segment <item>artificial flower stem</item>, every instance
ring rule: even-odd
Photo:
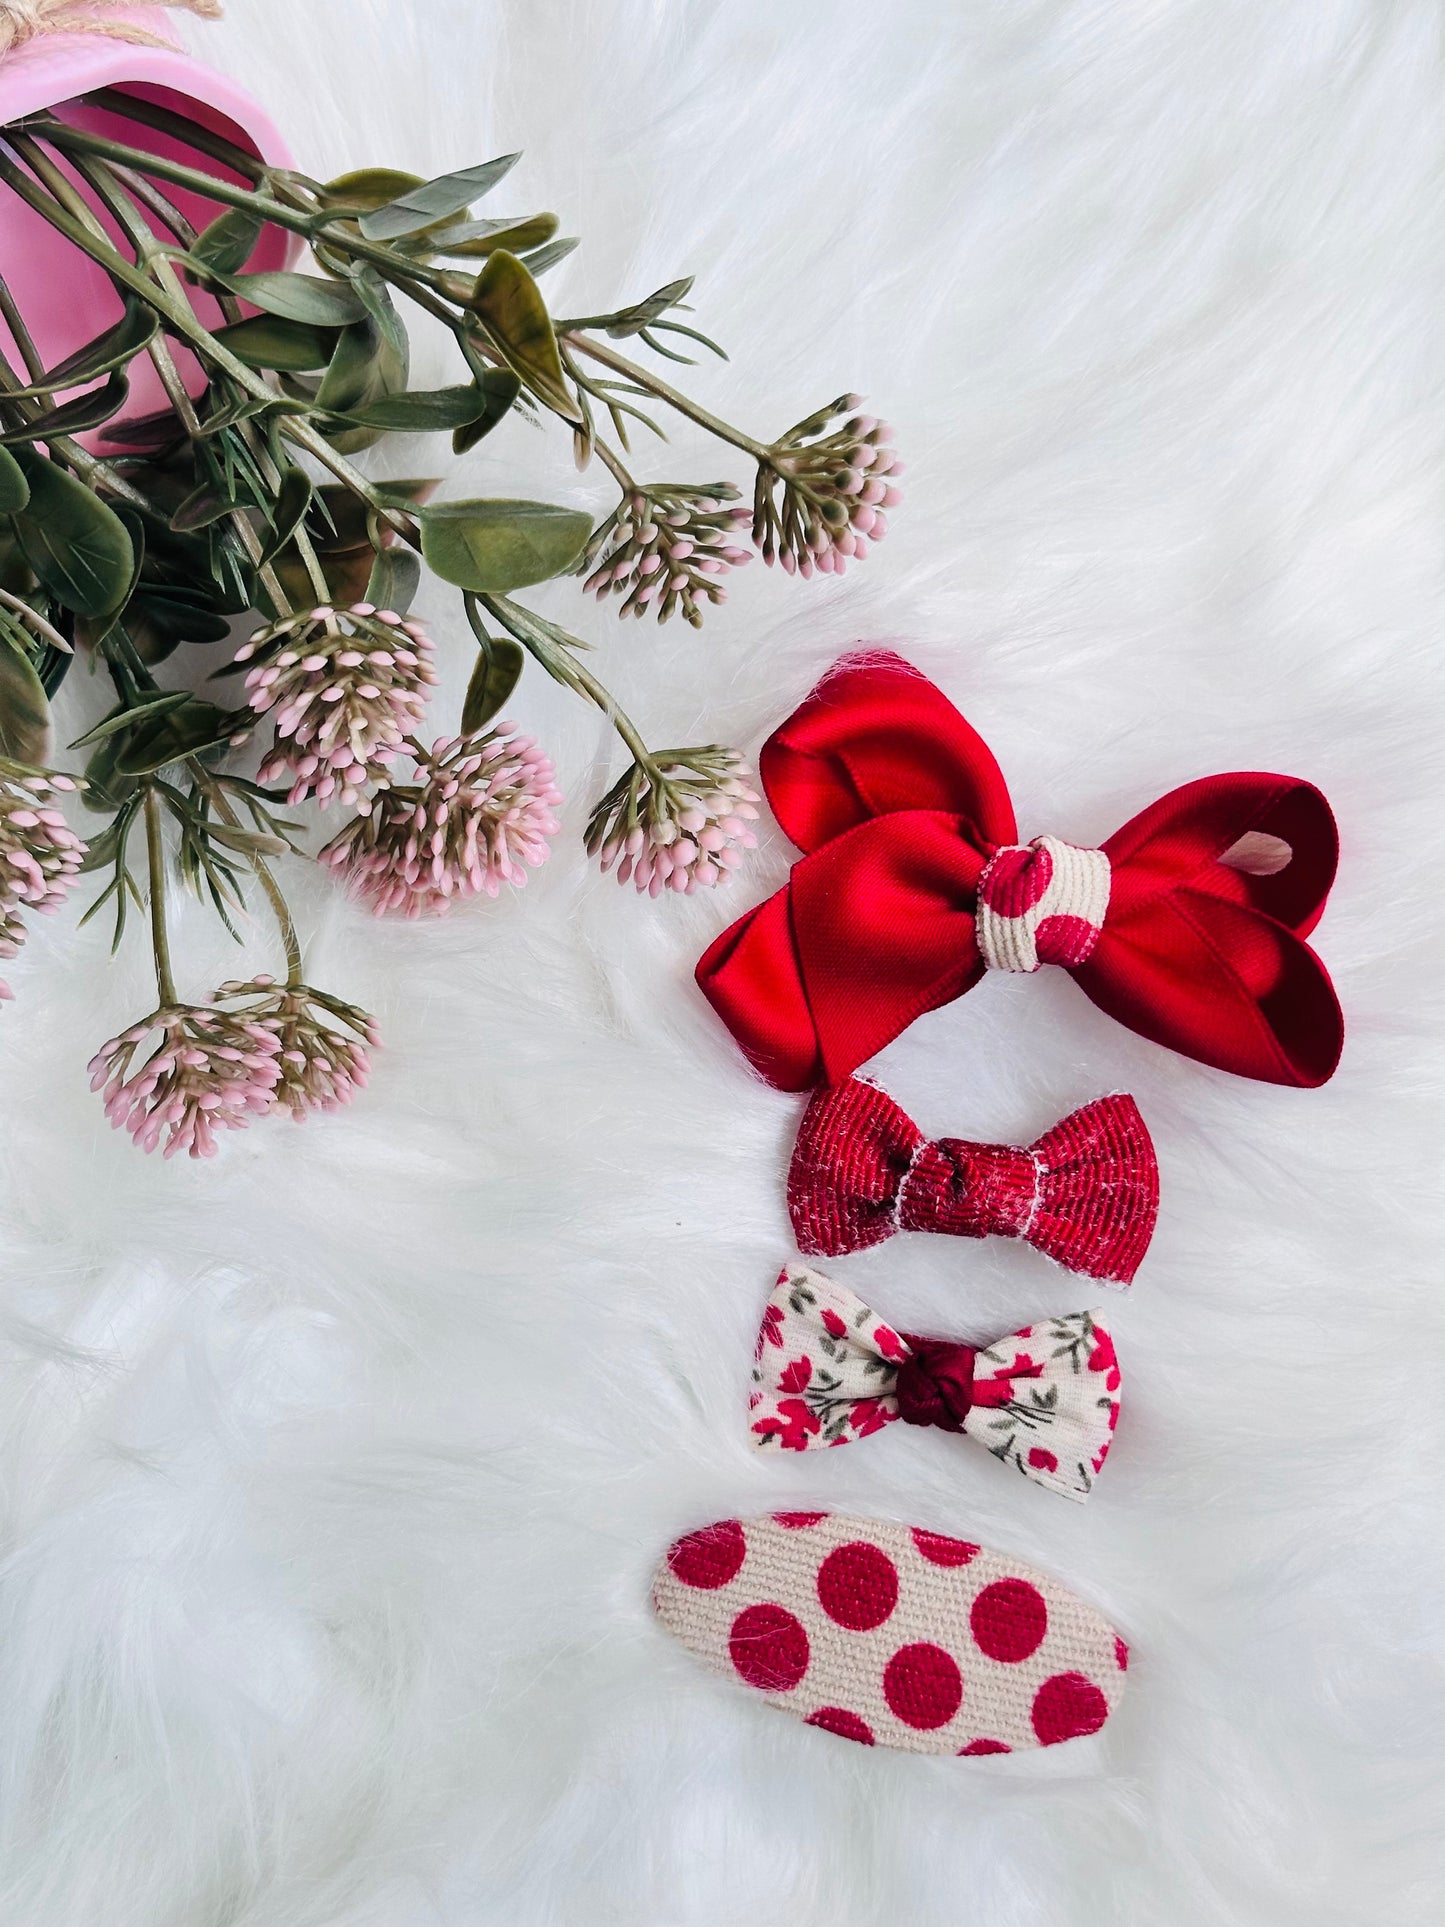
[[[38,385],[43,381],[46,370],[14,297],[4,277],[0,275],[0,317],[7,327],[24,363],[30,378],[28,385]],[[47,402],[53,398],[45,396]]]
[[[111,88],[101,88],[84,96],[86,102],[171,136],[195,151],[204,153],[250,181],[259,182],[267,172],[266,166],[258,157],[192,119],[182,116],[152,101]]]
[[[592,337],[575,332],[566,334],[563,339],[568,345],[644,387],[652,394],[720,439],[742,450],[759,462],[770,461],[770,449],[699,406],[669,384]]]
[[[303,955],[288,904],[269,866],[259,853],[251,852],[247,859],[270,904],[278,926],[286,958],[288,987],[297,987],[303,982]],[[243,826],[224,792],[196,758],[190,758],[189,763],[196,785],[203,790],[218,815],[234,830]]]
[[[172,1007],[178,1002],[172,971],[164,902],[165,883],[160,808],[154,786],[146,783],[144,799],[152,940],[158,995],[162,1007]]]
[[[643,737],[606,688],[567,651],[554,642],[539,619],[504,596],[481,592],[475,598],[515,639],[523,644],[549,674],[586,697],[606,715],[638,764],[652,777],[660,778]],[[467,598],[469,613],[472,600]]]
[[[148,514],[154,515],[154,505],[103,458],[94,456],[71,437],[48,435],[43,438],[53,454],[92,486],[102,485],[127,505]],[[12,396],[11,391],[22,386],[9,362],[0,354],[0,402],[16,411],[23,421],[32,421],[45,410],[45,403]]]

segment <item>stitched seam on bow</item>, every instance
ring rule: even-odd
[[[1027,1218],[1018,1235],[1026,1240],[1030,1237],[1043,1202],[1045,1170],[1042,1157],[1030,1148],[1018,1147],[1025,1150],[1025,1154],[1030,1158],[1033,1173],[1034,1193]]]
[[[908,1165],[899,1182],[889,1214],[895,1234],[902,1229],[902,1215],[907,1185],[913,1176],[924,1153],[931,1148],[933,1142],[920,1132],[918,1140],[910,1157]]]

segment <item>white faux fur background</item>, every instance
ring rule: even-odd
[[[311,172],[382,162],[428,173],[524,147],[500,211],[555,207],[585,245],[546,285],[563,313],[622,303],[691,270],[699,321],[734,357],[694,374],[700,400],[767,434],[851,386],[896,425],[908,492],[885,543],[840,582],[792,583],[755,565],[704,631],[619,622],[560,584],[533,599],[599,644],[598,667],[657,745],[721,738],[754,750],[842,646],[888,638],[937,679],[999,753],[1025,832],[1098,839],[1166,788],[1217,768],[1279,768],[1322,785],[1343,829],[1342,875],[1318,936],[1348,1013],[1342,1070],[1312,1094],[1236,1082],[1131,1038],[1058,974],[994,983],[914,1027],[873,1068],[927,1127],[1023,1140],[1104,1089],[1136,1093],[1162,1155],[1162,1225],[1134,1293],[1108,1299],[1126,1377],[1118,1445],[1091,1504],[1073,1508],[938,1433],[781,1463],[750,1452],[743,1422],[750,1348],[765,1290],[790,1249],[781,1178],[802,1102],[759,1085],[691,982],[704,942],[786,873],[776,829],[733,895],[646,903],[588,869],[578,844],[588,802],[620,760],[598,720],[531,672],[512,707],[555,751],[567,831],[527,892],[426,927],[381,925],[292,865],[313,979],[375,1010],[387,1039],[370,1092],[338,1118],[235,1135],[213,1165],[161,1165],[109,1131],[83,1073],[94,1045],[151,1006],[144,942],[107,968],[107,933],[71,914],[42,925],[13,967],[0,1061],[4,1261],[0,1455],[0,1923],[12,1927],[1354,1927],[1442,1919],[1441,989],[1442,181],[1441,13],[1433,0],[429,0],[231,0],[227,22],[190,39],[265,99]],[[789,1504],[873,1512],[971,1536],[1045,1566],[1103,1608],[1133,1645],[1129,1697],[1099,1738],[1035,1757],[935,1762],[834,1743],[703,1672],[651,1622],[647,1575],[664,1544],[689,1525]],[[1018,1246],[917,1238],[830,1267],[897,1322],[985,1339],[1100,1295]],[[575,475],[565,439],[510,422],[461,465],[420,440],[396,472],[445,468],[450,493],[538,494],[600,508],[605,477]],[[195,906],[177,910],[184,986],[199,995],[238,967],[228,941]],[[661,479],[749,478],[689,431],[639,465]],[[431,591],[447,703],[459,703],[471,650],[458,610]],[[59,721],[74,736],[98,699],[77,673]],[[427,336],[416,379],[442,379],[447,363]],[[246,961],[274,962],[259,922]]]

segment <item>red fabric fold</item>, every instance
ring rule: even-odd
[[[804,852],[783,889],[721,934],[698,963],[697,981],[761,1075],[783,1089],[842,1079],[922,1015],[969,991],[985,972],[972,929],[976,887],[989,857],[1018,837],[1007,789],[988,747],[933,684],[895,655],[873,652],[842,659],[766,744],[759,761],[765,789],[780,823]],[[1335,823],[1322,793],[1296,778],[1262,773],[1229,773],[1186,784],[1141,812],[1104,844],[1113,871],[1108,916],[1091,956],[1071,972],[1094,1003],[1128,1028],[1211,1066],[1264,1081],[1312,1088],[1332,1075],[1343,1043],[1343,1020],[1327,972],[1305,940],[1319,919],[1334,877],[1338,851]],[[1273,854],[1268,864],[1257,859],[1260,838]]]

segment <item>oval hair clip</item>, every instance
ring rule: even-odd
[[[669,1547],[654,1576],[653,1605],[664,1626],[712,1670],[728,1675],[810,1725],[862,1744],[962,1756],[1021,1751],[1095,1733],[1121,1699],[1129,1649],[1099,1612],[1043,1574],[973,1543],[894,1523],[821,1512],[781,1512],[740,1521],[726,1519],[685,1535]]]

